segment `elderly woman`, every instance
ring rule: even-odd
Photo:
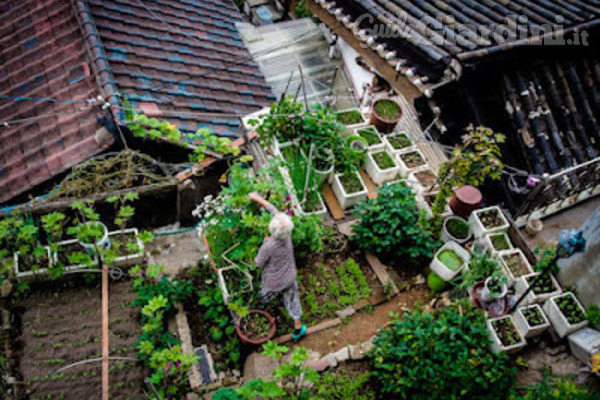
[[[269,229],[271,236],[266,238],[259,250],[256,260],[256,266],[262,269],[262,287],[261,291],[263,302],[268,303],[281,293],[284,304],[290,316],[294,321],[294,330],[291,338],[296,342],[306,335],[307,327],[301,323],[302,310],[300,301],[294,252],[291,236],[294,226],[293,222],[289,216],[277,210],[273,205],[256,193],[250,193],[248,198],[262,206],[273,215],[269,225]]]

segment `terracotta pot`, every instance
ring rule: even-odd
[[[256,309],[252,309],[248,311],[248,315],[253,314],[260,314],[267,318],[270,324],[270,328],[267,336],[263,338],[259,339],[253,339],[248,337],[241,331],[239,321],[240,323],[240,319],[236,320],[235,330],[237,334],[243,342],[253,345],[260,345],[265,343],[270,340],[275,336],[276,330],[276,323],[275,318],[265,311]]]
[[[370,124],[375,126],[380,133],[391,133],[394,129],[402,117],[403,113],[402,109],[398,103],[390,99],[383,98],[375,101],[372,107],[370,120]],[[385,100],[394,102],[398,107],[399,111],[399,115],[396,119],[392,120],[385,119],[379,115],[376,111],[376,104],[379,102]]]
[[[468,218],[472,211],[480,207],[482,200],[482,193],[476,188],[469,185],[465,185],[455,190],[454,194],[449,203],[451,210],[457,215],[466,219]]]

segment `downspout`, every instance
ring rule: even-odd
[[[108,62],[101,39],[88,6],[87,1],[83,0],[71,0],[71,4],[75,12],[76,19],[83,34],[85,43],[86,51],[92,62],[91,68],[97,80],[100,84],[100,91],[105,100],[109,103],[112,116],[116,124],[125,119],[124,112],[120,109],[119,93],[115,83],[116,81]]]

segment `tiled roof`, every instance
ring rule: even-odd
[[[243,115],[257,110],[271,103],[274,98],[260,71],[242,42],[234,24],[242,19],[231,0],[92,0],[90,4],[90,9],[104,45],[119,91],[125,95],[133,105],[145,109],[150,108],[163,113],[163,117],[178,125],[184,132],[193,132],[202,127],[212,128],[216,133],[225,136],[239,136],[239,119],[222,113]],[[198,115],[198,113],[215,113],[212,115]]]
[[[456,68],[451,65],[452,61],[464,62],[507,50],[539,36],[540,29],[546,32],[548,25],[563,29],[567,33],[576,27],[584,28],[600,24],[600,2],[596,0],[519,0],[515,1],[503,0],[354,0],[341,1],[314,0],[320,6],[333,15],[359,38],[374,49],[379,49],[390,63],[407,62],[418,69],[415,73],[439,80],[446,68]],[[392,26],[399,20],[403,23],[395,35],[381,34],[382,26]],[[507,32],[503,35],[489,34],[493,32]],[[514,18],[523,17],[515,25]],[[391,57],[392,52],[396,52],[396,57]],[[374,18],[364,18],[367,14]],[[446,23],[439,22],[443,17]]]
[[[77,100],[94,98],[99,95],[94,77],[90,69],[83,38],[69,0],[6,0],[0,3],[0,92],[3,96],[18,97],[53,98],[59,100]],[[70,104],[59,102],[19,100],[0,98],[0,121],[30,120],[0,126],[0,203],[26,191],[73,166],[77,163],[96,154],[112,143],[113,139],[96,120],[102,113],[100,107],[77,103]]]

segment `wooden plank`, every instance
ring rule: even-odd
[[[375,184],[371,179],[369,175],[362,169],[361,168],[360,173],[360,174],[364,182],[367,189],[367,197],[368,199],[372,199],[377,198],[378,194],[377,193],[377,188]]]
[[[339,220],[345,218],[345,214],[330,186],[325,184],[321,192],[325,202],[334,219],[335,220]]]
[[[391,285],[392,288],[390,294],[393,296],[399,294],[399,290],[389,275],[387,271],[388,267],[381,263],[378,257],[373,254],[369,252],[366,252],[366,259],[369,264],[372,268],[381,283],[385,287]]]
[[[307,329],[307,335],[319,332],[336,326],[341,324],[342,320],[338,317],[332,319],[324,321],[316,325],[312,326]],[[284,343],[292,340],[292,334],[288,334],[279,337],[273,340],[276,343]]]

